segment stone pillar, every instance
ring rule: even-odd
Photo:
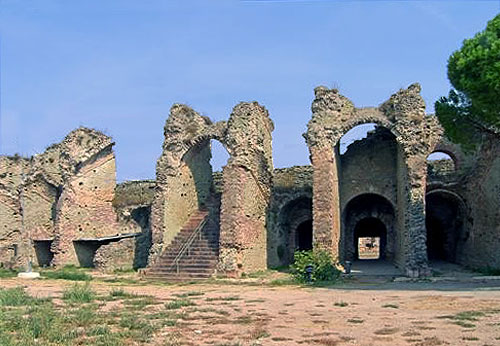
[[[336,160],[334,153],[333,147],[317,147],[315,146],[310,148],[312,165],[314,170],[313,177],[313,247],[319,249],[324,249],[330,251],[334,259],[338,259],[339,253],[340,227],[340,208],[339,193],[338,172]]]
[[[229,164],[223,168],[224,180],[221,207],[221,220],[219,260],[218,270],[228,276],[233,277],[240,276],[243,271],[248,272],[267,269],[267,240],[265,224],[269,194],[266,194],[262,187],[249,170],[244,167],[234,164]]]
[[[408,164],[407,175],[406,202],[404,227],[407,231],[406,246],[406,257],[405,270],[408,277],[415,277],[427,276],[431,273],[428,264],[426,240],[425,192],[426,190],[426,157],[423,155],[416,155],[407,159]]]

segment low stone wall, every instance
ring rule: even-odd
[[[116,270],[129,270],[134,269],[134,262],[136,247],[136,238],[128,238],[113,242],[105,245],[101,245],[96,252],[94,259],[94,267],[105,272],[112,272]]]

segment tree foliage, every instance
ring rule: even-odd
[[[448,77],[454,89],[450,91],[449,96],[440,98],[435,105],[437,115],[450,139],[469,148],[473,147],[481,135],[488,133],[500,138],[500,14],[487,23],[485,30],[476,34],[473,38],[465,40],[460,50],[453,52],[448,61]]]

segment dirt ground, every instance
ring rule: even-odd
[[[159,345],[414,345],[500,345],[500,283],[496,281],[480,283],[455,283],[451,282],[431,283],[401,283],[372,280],[362,282],[349,282],[326,288],[290,286],[268,286],[245,284],[218,284],[160,285],[152,283],[130,284],[107,283],[100,281],[92,281],[91,287],[99,293],[105,294],[118,287],[129,293],[153,296],[161,305],[148,305],[143,309],[162,309],[167,303],[186,296],[193,304],[179,309],[187,314],[174,326],[166,326],[155,334],[152,344]],[[72,281],[58,280],[23,280],[12,278],[0,280],[0,287],[24,286],[27,292],[36,297],[60,297],[64,289],[72,285]],[[102,310],[119,309],[115,302],[108,302],[101,306]]]

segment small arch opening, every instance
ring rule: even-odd
[[[354,235],[355,259],[358,260],[364,260],[385,259],[385,253],[387,234],[386,227],[382,221],[374,217],[368,217],[359,221],[355,226]]]
[[[359,260],[393,260],[395,251],[395,213],[392,205],[384,196],[369,193],[358,195],[348,202],[344,210],[343,217],[343,226],[341,234],[341,242],[343,249],[342,260],[354,261]]]
[[[222,171],[222,169],[227,163],[230,157],[229,154],[223,144],[217,140],[210,140],[211,152],[211,158],[210,163],[212,167],[213,172],[218,172]]]
[[[456,171],[456,162],[454,158],[450,154],[440,151],[435,151],[428,156],[426,160],[427,162],[427,172],[430,177],[435,177],[444,176],[452,173]]]
[[[311,197],[305,196],[301,196],[287,202],[280,210],[278,216],[278,220],[275,243],[276,245],[275,251],[280,265],[289,265],[293,260],[294,252],[298,250],[311,250],[313,246],[312,215],[312,201]]]

